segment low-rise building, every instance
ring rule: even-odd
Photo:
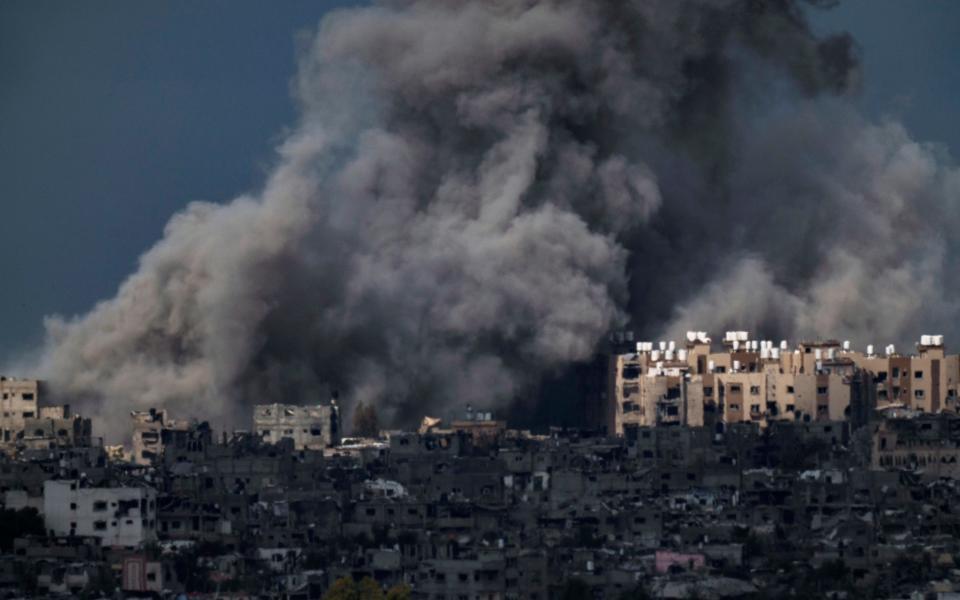
[[[87,487],[82,480],[49,480],[44,482],[43,511],[45,527],[54,536],[86,536],[99,538],[104,546],[134,547],[156,539],[156,491],[146,486],[126,487]]]
[[[133,429],[131,461],[137,464],[148,465],[161,459],[166,448],[171,447],[200,453],[204,448],[212,443],[212,433],[207,422],[175,420],[169,418],[166,410],[157,410],[152,408],[147,411],[132,411]]]
[[[302,406],[281,404],[258,405],[254,407],[254,429],[266,443],[276,444],[284,439],[293,440],[295,449],[300,450],[306,449],[319,450],[335,445],[340,440],[339,413],[337,405],[332,402],[327,405]]]

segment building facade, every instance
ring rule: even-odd
[[[99,538],[102,546],[134,547],[156,539],[156,491],[147,487],[88,487],[82,480],[49,480],[44,482],[43,493],[44,520],[46,529],[54,536],[86,536]]]
[[[336,404],[303,406],[280,404],[259,405],[254,407],[254,429],[266,443],[276,444],[284,439],[292,439],[297,450],[307,449],[318,450],[337,444],[340,439],[339,412]]]
[[[747,331],[727,331],[718,351],[705,332],[688,332],[686,343],[681,347],[674,342],[637,342],[635,351],[612,356],[608,388],[607,429],[622,436],[626,427],[669,425],[708,426],[747,422],[764,427],[771,421],[864,421],[870,410],[895,405],[925,412],[956,411],[960,374],[960,355],[945,355],[942,335],[922,335],[916,355],[899,355],[891,345],[879,357],[869,345],[865,352],[852,351],[848,342],[829,341],[803,342],[791,349],[784,340],[775,346],[771,341],[751,340]]]

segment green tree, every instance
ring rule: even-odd
[[[381,586],[372,578],[368,576],[361,580],[357,586],[358,596],[358,600],[383,600],[383,592]]]
[[[381,586],[372,578],[368,576],[358,583],[349,577],[343,577],[335,581],[334,583],[323,597],[323,600],[383,600],[384,596]]]
[[[357,436],[364,437],[374,438],[379,436],[380,430],[378,415],[376,409],[373,405],[366,405],[361,402],[356,408],[353,417],[353,434]]]
[[[323,597],[323,600],[358,600],[357,589],[356,583],[350,577],[342,577],[334,582]]]
[[[385,600],[412,600],[412,590],[406,583],[398,583],[390,588],[386,593]]]

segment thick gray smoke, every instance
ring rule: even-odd
[[[497,404],[513,400],[540,374],[589,357],[609,328],[629,324],[649,335],[665,330],[761,325],[780,334],[901,335],[952,322],[952,231],[960,176],[934,148],[914,143],[897,123],[866,123],[845,100],[859,85],[854,45],[845,35],[818,41],[810,34],[797,2],[740,0],[418,0],[337,12],[324,19],[314,39],[303,48],[296,90],[303,114],[261,193],[220,205],[195,203],[176,216],[116,295],[77,319],[49,319],[47,349],[40,369],[60,395],[90,400],[85,409],[120,427],[130,407],[160,406],[234,425],[245,422],[248,404],[259,401],[316,401],[333,388],[349,399],[375,402],[387,418],[410,419],[449,406]]]

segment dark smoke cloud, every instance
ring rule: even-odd
[[[61,395],[82,399],[112,427],[122,427],[129,407],[161,406],[233,425],[245,423],[247,405],[260,401],[314,401],[337,388],[351,401],[372,401],[401,422],[449,406],[499,404],[513,399],[539,374],[589,357],[609,328],[629,324],[647,334],[683,329],[759,324],[790,334],[874,333],[896,336],[921,323],[948,323],[955,310],[942,284],[954,257],[950,232],[959,177],[934,148],[914,143],[897,123],[868,124],[842,100],[859,86],[856,47],[846,35],[818,41],[809,32],[797,2],[782,0],[505,1],[419,0],[337,12],[327,17],[303,49],[296,89],[303,115],[262,192],[221,205],[195,203],[176,216],[116,295],[77,319],[51,318],[41,371]]]

